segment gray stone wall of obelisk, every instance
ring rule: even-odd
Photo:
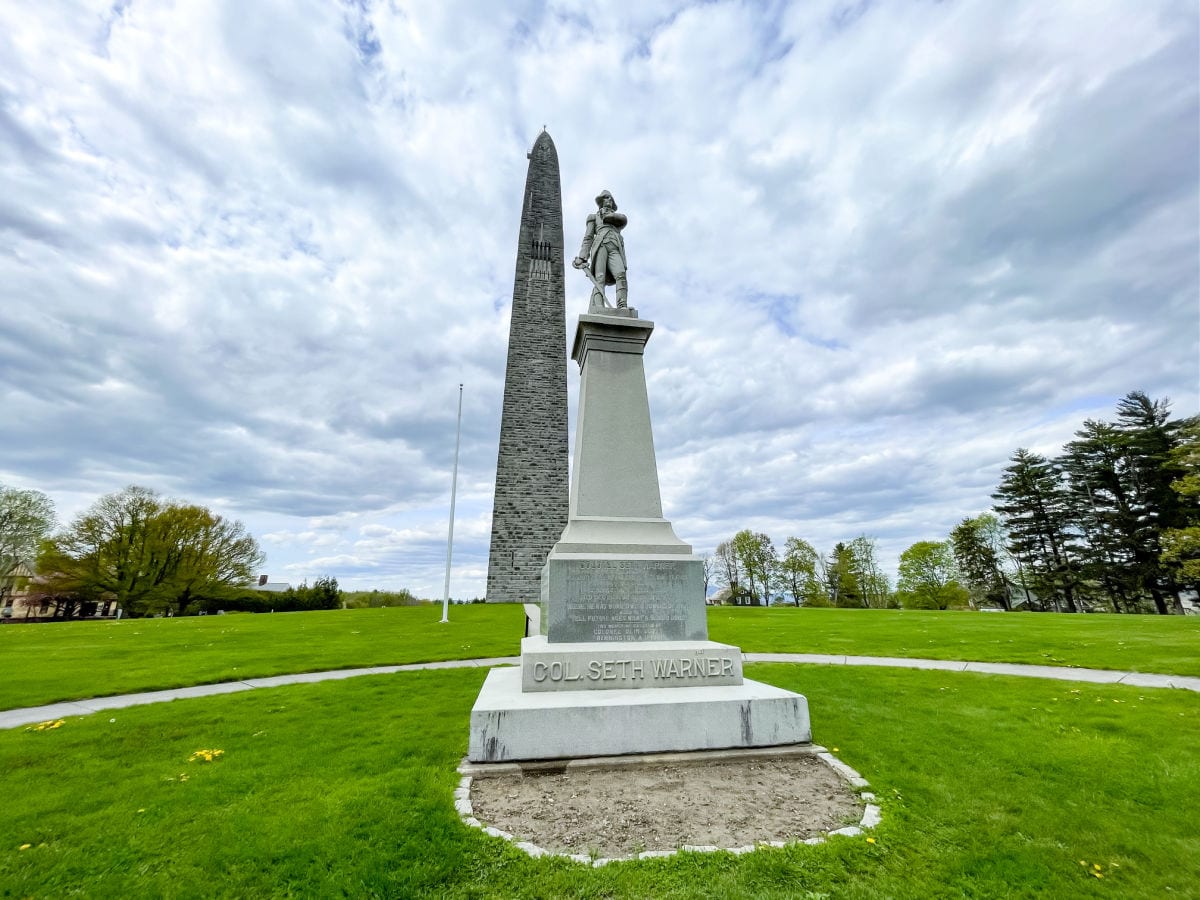
[[[541,133],[528,154],[529,161],[518,243],[486,590],[487,602],[536,602],[539,596],[539,577],[545,559],[567,524],[569,491],[564,259],[561,190],[557,151],[548,133]]]

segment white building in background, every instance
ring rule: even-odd
[[[292,587],[290,583],[284,582],[273,582],[269,580],[269,576],[265,574],[259,575],[256,583],[250,586],[255,590],[274,593],[284,593]]]

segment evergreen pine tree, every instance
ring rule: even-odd
[[[1027,569],[1034,590],[1044,597],[1053,597],[1057,609],[1060,599],[1067,612],[1079,612],[1077,595],[1079,583],[1077,556],[1079,547],[1070,531],[1071,505],[1058,466],[1040,455],[1020,447],[1013,455],[1011,465],[1005,469],[1001,483],[993,497],[998,501],[994,509],[1003,517],[1009,533],[1009,548]]]

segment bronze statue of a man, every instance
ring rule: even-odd
[[[583,269],[594,285],[588,309],[595,310],[610,308],[604,293],[605,285],[616,284],[616,308],[625,310],[628,306],[627,287],[627,259],[621,231],[627,223],[627,217],[617,212],[617,204],[609,191],[604,190],[596,198],[598,212],[588,215],[585,234],[579,253],[572,262],[575,268]]]

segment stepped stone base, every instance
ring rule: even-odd
[[[468,758],[472,762],[499,762],[769,746],[811,742],[811,728],[806,697],[747,679],[741,685],[600,690],[522,692],[522,667],[492,669],[472,709]]]

